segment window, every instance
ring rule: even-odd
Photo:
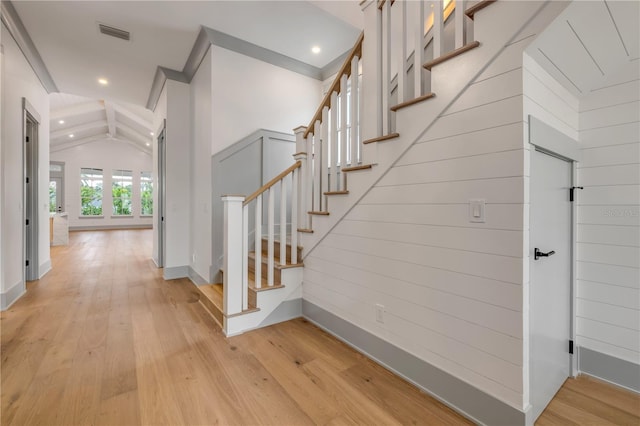
[[[103,169],[81,168],[81,215],[86,216],[102,216],[103,180]]]
[[[153,214],[153,184],[152,173],[143,171],[141,174],[140,186],[141,188],[141,216],[149,216]]]
[[[56,212],[57,208],[57,196],[56,198],[57,192],[57,182],[54,180],[49,182],[49,212]]]
[[[131,206],[132,192],[132,171],[128,170],[113,170],[112,179],[113,215],[118,216],[126,215],[127,216],[132,214]]]

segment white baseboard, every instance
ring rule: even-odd
[[[21,297],[26,293],[26,287],[24,281],[19,281],[10,288],[5,292],[0,294],[0,310],[4,311],[5,310],[11,307],[11,305],[17,301]]]
[[[52,268],[51,259],[48,259],[48,260],[41,264],[40,263],[39,270],[39,278],[41,278],[49,272]]]
[[[204,278],[200,276],[190,265],[188,275],[191,281],[196,285],[202,285],[209,284],[209,281]]]
[[[189,266],[177,266],[175,267],[164,267],[163,274],[163,278],[166,280],[170,280],[182,278],[189,278]]]

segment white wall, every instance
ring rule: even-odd
[[[167,80],[164,87],[155,110],[153,124],[155,129],[159,129],[166,118],[166,178],[165,199],[166,209],[164,217],[165,221],[165,243],[164,274],[165,278],[186,277],[188,272],[190,241],[190,193],[191,141],[190,92],[189,85],[172,80]],[[152,158],[154,175],[157,183],[157,141],[153,146],[153,154]],[[153,255],[156,261],[159,249],[155,231]],[[154,211],[154,227],[158,222],[157,207]],[[157,195],[154,199],[154,205],[158,206]]]
[[[166,232],[166,256],[164,264],[166,278],[169,268],[185,268],[190,264],[189,256],[190,248],[190,186],[191,149],[190,89],[188,84],[167,79],[166,84],[167,91],[166,164],[166,210],[165,214]]]
[[[191,157],[190,177],[191,181],[190,185],[192,205],[190,216],[190,233],[191,237],[190,260],[191,266],[196,273],[207,282],[211,282],[210,269],[212,262],[212,238],[211,233],[212,219],[211,196],[212,192],[211,183],[211,145],[213,128],[212,101],[212,57],[211,48],[202,61],[198,70],[190,84],[191,108],[192,112],[193,146]]]
[[[524,245],[526,207],[524,201],[526,182],[525,164],[529,152],[524,147],[522,52],[530,38],[508,47],[401,158],[337,226],[305,259],[304,298],[469,383],[518,409],[523,409],[528,402],[525,394],[524,313],[524,291],[526,255]],[[486,199],[486,223],[470,223],[469,218],[469,199]],[[385,320],[382,325],[375,320],[375,304],[385,305]]]
[[[141,217],[140,192],[140,171],[152,172],[152,159],[151,154],[134,147],[129,143],[123,141],[104,139],[51,153],[51,161],[65,162],[64,194],[65,204],[65,210],[69,215],[69,228],[85,228],[89,227],[102,228],[129,226],[152,226],[152,217]],[[95,168],[103,170],[103,218],[81,217],[80,188],[80,168]],[[112,212],[112,172],[117,169],[131,170],[133,174],[132,217],[113,217]]]
[[[212,45],[213,111],[213,135],[211,143],[211,155],[218,152],[261,128],[292,134],[292,129],[302,125],[307,125],[312,118],[321,100],[321,82],[294,72]]]
[[[577,193],[578,212],[577,229],[577,345],[629,361],[640,364],[640,64],[636,60],[610,79],[605,87],[594,90],[580,100],[580,124],[579,141],[582,147],[582,160],[578,165],[578,184],[585,188]]]
[[[22,97],[26,98],[40,116],[39,135],[39,201],[37,205],[39,212],[39,274],[44,275],[50,266],[49,240],[48,189],[49,149],[49,100],[48,95],[6,28],[2,25],[2,44],[4,53],[2,61],[2,145],[1,164],[3,185],[0,189],[2,214],[2,288],[3,295],[15,286],[24,286],[23,277],[24,268],[22,259],[24,250],[22,233],[24,220],[23,201],[23,120]]]

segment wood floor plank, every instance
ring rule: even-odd
[[[27,283],[27,294],[0,316],[0,424],[5,425],[250,425],[466,424],[465,419],[306,320],[298,319],[228,338],[198,301],[198,289],[187,279],[167,281],[149,258],[152,236],[151,230],[119,230],[102,232],[71,232],[69,246],[52,248],[52,271],[40,280]],[[640,396],[596,380],[582,377],[568,380],[538,421],[538,425],[605,424],[640,424]]]

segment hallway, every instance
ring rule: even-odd
[[[45,425],[229,424],[466,424],[467,420],[307,322],[299,319],[227,339],[198,302],[197,293],[188,280],[165,281],[149,258],[152,230],[70,233],[70,246],[52,247],[53,270],[40,281],[29,283],[28,293],[1,316],[2,334],[2,425]],[[638,424],[640,397],[589,379],[569,380],[541,418],[539,424],[570,424],[571,420],[584,424]]]

